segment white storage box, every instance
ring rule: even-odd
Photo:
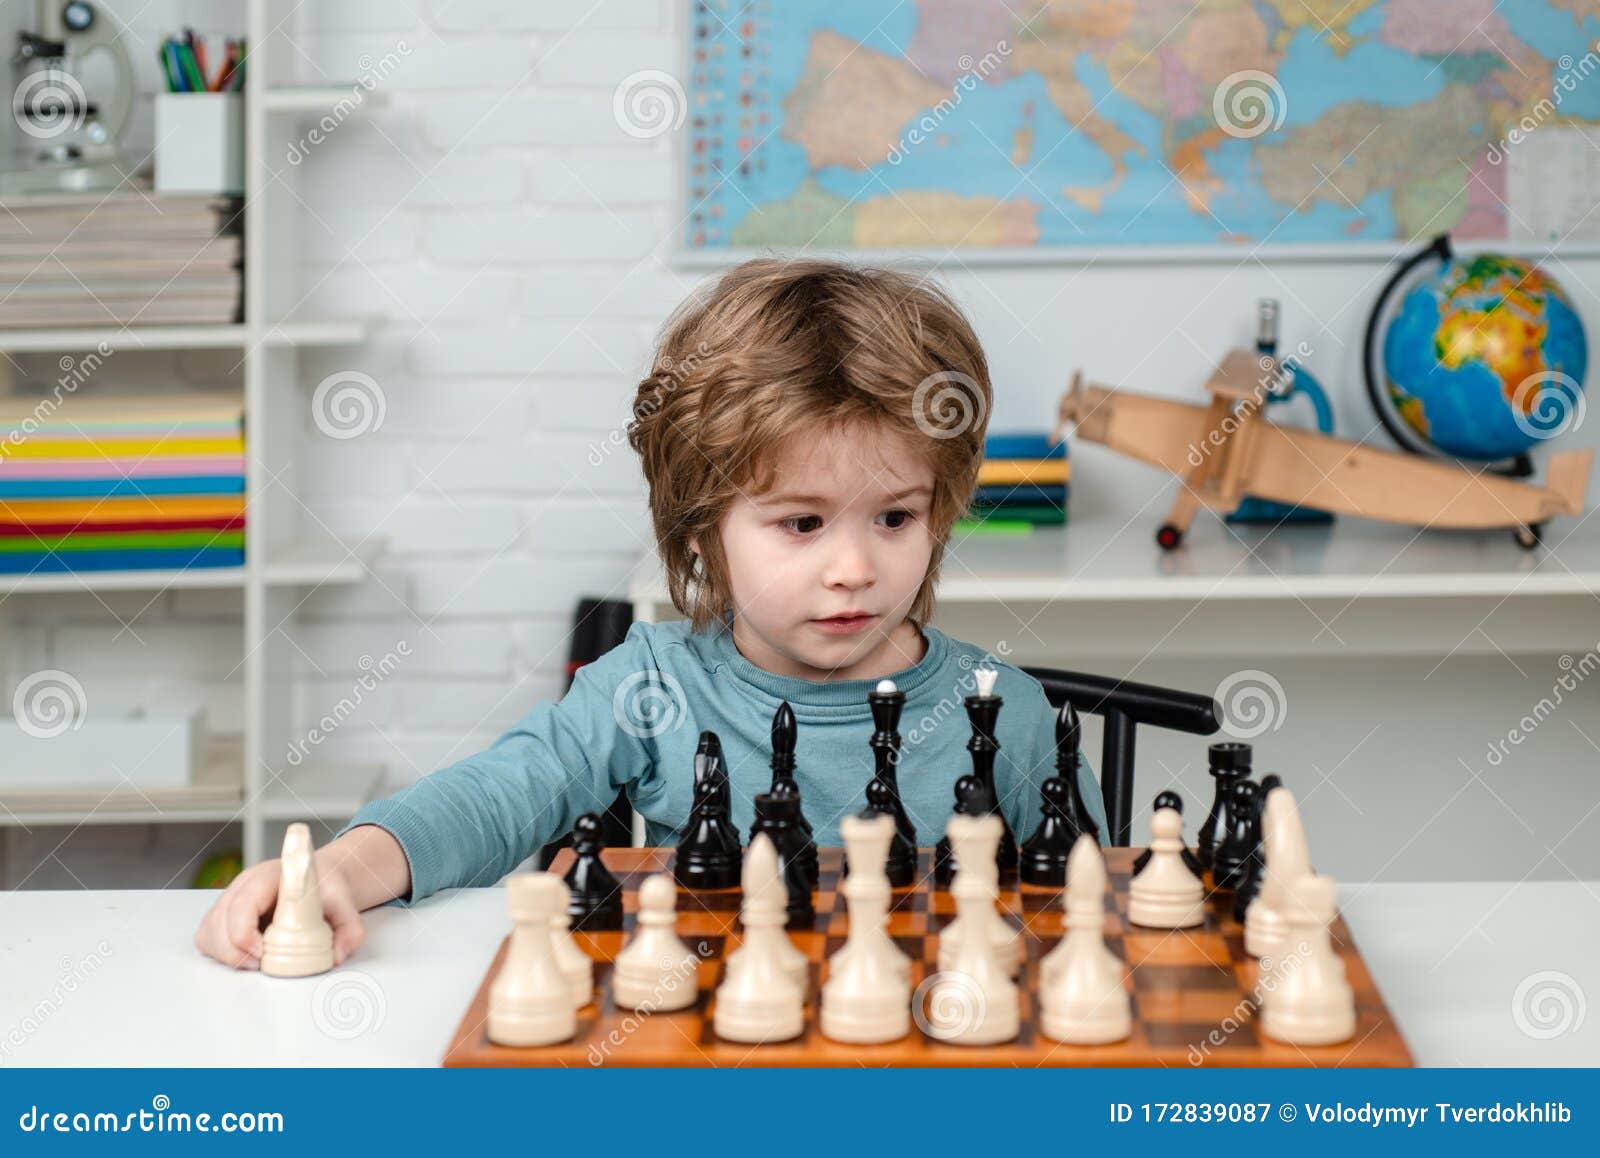
[[[144,716],[124,719],[91,717],[56,734],[36,727],[25,728],[12,717],[0,721],[0,786],[36,788],[121,787],[182,787],[191,783],[205,756],[205,713],[198,710],[187,715]]]
[[[242,194],[244,187],[244,112],[242,93],[158,93],[155,104],[155,190],[162,193],[187,193]]]

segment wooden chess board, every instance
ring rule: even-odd
[[[610,997],[610,964],[634,926],[640,884],[650,873],[670,870],[673,852],[667,849],[607,849],[603,857],[625,889],[624,932],[575,933],[576,940],[595,960],[595,1001],[578,1012],[578,1032],[570,1042],[535,1048],[508,1048],[490,1043],[487,1034],[488,988],[507,951],[503,942],[449,1045],[442,1064],[452,1067],[545,1066],[1157,1066],[1392,1067],[1413,1065],[1410,1053],[1341,917],[1334,922],[1331,936],[1355,993],[1358,1026],[1351,1041],[1325,1047],[1301,1047],[1270,1040],[1256,1023],[1258,964],[1243,951],[1243,927],[1231,918],[1231,893],[1210,900],[1205,925],[1185,930],[1140,929],[1127,923],[1128,888],[1137,849],[1107,849],[1106,943],[1126,965],[1134,1018],[1133,1035],[1123,1042],[1096,1046],[1063,1044],[1041,1035],[1037,1023],[1038,962],[1062,937],[1059,890],[1024,885],[1003,886],[999,905],[1010,923],[1022,930],[1027,956],[1017,980],[1021,995],[1021,1034],[1011,1043],[978,1047],[943,1043],[916,1029],[900,1041],[879,1045],[833,1043],[818,1032],[820,988],[827,975],[825,962],[845,941],[848,914],[840,886],[841,849],[822,849],[814,927],[790,932],[791,939],[812,960],[805,1031],[788,1042],[754,1045],[718,1040],[712,1028],[712,1005],[726,955],[738,944],[739,891],[678,892],[679,936],[702,957],[697,1004],[675,1013],[617,1010]],[[923,850],[918,885],[895,891],[889,932],[912,961],[913,986],[937,970],[937,934],[956,914],[953,896],[932,886],[931,851]],[[551,870],[563,874],[571,862],[572,850],[562,850]]]

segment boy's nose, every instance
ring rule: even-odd
[[[854,589],[868,585],[873,579],[873,570],[869,554],[859,546],[844,544],[831,553],[825,572],[825,582],[830,586],[841,586]]]

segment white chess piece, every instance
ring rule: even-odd
[[[941,931],[937,954],[938,968],[942,971],[953,969],[960,942],[967,934],[966,921],[975,919],[987,939],[997,966],[1007,977],[1015,977],[1019,968],[1020,934],[1008,924],[992,903],[999,893],[997,855],[1003,825],[998,816],[968,818],[959,814],[951,816],[947,832],[956,866],[956,875],[951,891],[955,895],[955,884],[965,872],[984,879],[992,901],[987,908],[975,905],[966,913],[961,912]],[[986,819],[994,822],[976,825],[964,823],[968,819]]]
[[[1246,913],[1244,945],[1247,953],[1258,958],[1280,955],[1287,926],[1282,914],[1285,903],[1284,889],[1287,883],[1312,872],[1309,849],[1296,800],[1287,788],[1279,787],[1270,792],[1265,803],[1262,822],[1263,842],[1262,849],[1263,865],[1259,891]]]
[[[260,971],[267,975],[284,978],[300,977],[323,973],[333,968],[333,932],[325,917],[309,828],[304,822],[297,822],[288,826],[282,848],[280,882],[273,920],[264,935]]]
[[[1151,855],[1144,867],[1130,882],[1128,918],[1131,924],[1155,928],[1186,928],[1202,924],[1205,920],[1203,884],[1183,860],[1183,823],[1181,814],[1176,809],[1160,808],[1155,811],[1151,820]]]
[[[1313,1046],[1344,1042],[1354,1035],[1356,1024],[1353,992],[1346,977],[1344,965],[1330,943],[1329,927],[1336,913],[1336,884],[1330,877],[1307,874],[1285,883],[1283,916],[1286,922],[1285,948],[1262,978],[1262,1031],[1271,1037],[1294,1045]]]
[[[1132,1031],[1131,1002],[1124,984],[1122,963],[1105,945],[1104,934],[1107,870],[1096,839],[1085,834],[1076,841],[1069,857],[1064,920],[1065,936],[1040,964],[1041,1032],[1052,1039],[1079,1044],[1102,1044],[1126,1039]]]
[[[741,920],[745,931],[742,945],[727,959],[724,978],[715,995],[713,1027],[717,1036],[726,1040],[753,1043],[780,1041],[798,1036],[804,1028],[804,984],[796,982],[779,943],[794,949],[783,929],[786,919],[787,891],[779,870],[778,856],[770,838],[763,832],[750,845],[743,863]]]
[[[577,943],[570,930],[571,918],[567,911],[571,898],[571,890],[559,876],[551,873],[559,886],[559,905],[552,919],[552,945],[557,964],[568,985],[575,1010],[589,1004],[594,1000],[593,961]]]
[[[560,879],[548,873],[534,872],[515,875],[507,881],[508,907],[514,924],[509,951],[489,990],[488,1037],[494,1043],[507,1046],[540,1046],[566,1041],[576,1032],[576,1015],[569,984],[557,965],[552,936],[553,920],[564,906]]]
[[[884,869],[895,829],[893,818],[883,813],[870,818],[846,817],[839,826],[851,869],[841,888],[848,905],[847,942],[829,960],[829,981],[822,987],[820,1025],[823,1035],[838,1042],[879,1043],[899,1040],[910,1032],[910,961],[886,933],[892,892]]]
[[[612,988],[615,1004],[620,1008],[655,1011],[674,1011],[693,1005],[697,999],[699,958],[677,935],[676,887],[670,875],[658,872],[646,878],[639,891],[639,909],[636,931],[614,960]]]
[[[997,958],[995,942],[990,932],[990,919],[1000,920],[994,906],[998,891],[997,874],[963,869],[960,865],[982,863],[971,858],[973,848],[988,848],[986,860],[991,864],[1001,828],[1001,819],[993,814],[976,816],[954,815],[948,820],[947,831],[958,857],[958,870],[951,890],[957,902],[958,916],[939,941],[942,959],[945,954],[949,928],[960,922],[960,934],[953,939],[953,951],[928,986],[926,1032],[937,1040],[964,1045],[987,1045],[1015,1039],[1020,1029],[1019,989]]]

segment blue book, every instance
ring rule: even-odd
[[[1067,485],[1017,485],[978,486],[973,502],[984,504],[1000,504],[1004,503],[1065,505],[1068,494]]]
[[[245,486],[244,475],[219,475],[215,476],[157,477],[130,479],[59,479],[0,481],[0,498],[133,497],[159,495],[205,496],[243,493]]]
[[[183,549],[143,549],[96,551],[0,553],[0,573],[17,574],[118,570],[179,570],[194,567],[243,566],[244,550],[235,548],[187,548]]]
[[[1045,432],[1018,431],[991,433],[987,435],[985,443],[985,457],[990,460],[1001,459],[1043,459],[1066,458],[1068,453],[1066,442],[1051,443],[1049,434]]]

